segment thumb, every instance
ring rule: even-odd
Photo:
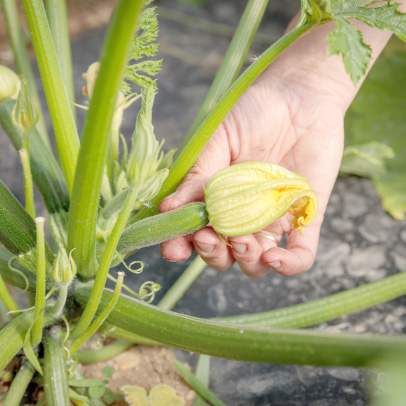
[[[159,206],[160,213],[175,209],[186,204],[197,201],[204,201],[204,192],[203,185],[206,185],[211,177],[218,171],[226,167],[230,164],[230,158],[229,147],[223,140],[222,134],[223,130],[219,128],[213,136],[194,165],[184,179],[175,192],[163,199]]]

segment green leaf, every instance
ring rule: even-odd
[[[344,18],[354,18],[364,22],[372,27],[382,30],[387,30],[392,32],[404,41],[406,40],[406,13],[403,13],[398,10],[400,3],[390,3],[389,2],[379,7],[358,7],[350,8],[338,14]]]
[[[333,0],[331,1],[332,9],[333,13],[336,15],[337,13],[358,8],[364,6],[370,5],[377,2],[378,1],[370,0]]]
[[[373,141],[368,143],[359,145],[351,145],[346,147],[344,151],[343,158],[340,169],[340,172],[366,177],[376,177],[382,174],[387,170],[386,165],[386,159],[392,159],[394,156],[394,152],[391,147],[381,142]]]
[[[106,390],[105,386],[91,386],[88,391],[90,399],[91,398],[99,398],[103,396]]]
[[[176,391],[171,387],[165,384],[159,384],[152,388],[148,395],[147,391],[143,388],[138,386],[127,385],[120,388],[124,393],[126,402],[131,406],[184,406],[186,402],[182,398],[176,395]]]
[[[123,79],[134,83],[141,87],[145,87],[151,85],[155,85],[155,80],[149,77],[157,74],[161,68],[162,60],[155,60],[149,59],[156,55],[159,44],[155,43],[158,36],[158,22],[156,12],[156,7],[151,7],[146,9],[140,14],[137,30],[137,35],[132,42],[128,57],[128,61],[138,61],[143,58],[148,59],[131,64],[129,62],[125,70]],[[131,86],[127,83],[123,81],[122,90],[125,94],[131,93]],[[147,5],[150,2],[146,1]]]
[[[363,42],[362,33],[350,22],[342,18],[335,18],[336,29],[329,34],[327,38],[330,43],[328,51],[329,55],[340,54],[343,56],[343,60],[346,70],[354,84],[357,84],[360,78],[366,73],[371,57],[371,48]]]
[[[102,369],[102,375],[107,378],[108,378],[112,377],[113,373],[114,372],[112,367],[108,366],[107,366]]]
[[[43,308],[35,318],[30,326],[27,331],[25,335],[23,347],[24,354],[36,370],[40,375],[43,375],[42,369],[36,354],[32,345],[31,338],[31,331],[35,322],[42,314],[44,310]]]
[[[406,211],[406,117],[405,113],[406,101],[406,52],[398,52],[379,59],[375,64],[346,115],[346,142],[350,145],[367,145],[373,141],[385,144],[394,151],[394,158],[385,161],[385,169],[382,173],[370,174],[369,176],[373,181],[382,200],[384,209],[397,219],[404,219]]]

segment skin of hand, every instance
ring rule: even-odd
[[[207,264],[219,270],[227,270],[236,260],[244,273],[251,277],[261,277],[267,274],[271,268],[285,276],[297,274],[309,270],[315,259],[321,226],[328,201],[337,176],[342,156],[344,136],[343,125],[345,113],[360,85],[354,86],[345,70],[340,56],[328,56],[326,36],[334,27],[334,23],[328,23],[300,39],[281,55],[250,87],[239,100],[213,135],[195,164],[176,191],[161,202],[160,212],[168,211],[193,201],[204,201],[202,181],[205,185],[213,174],[230,165],[250,161],[264,161],[279,165],[302,175],[309,181],[319,198],[319,207],[317,219],[306,227],[301,234],[293,230],[288,214],[268,226],[265,230],[273,234],[279,242],[287,232],[288,240],[286,249],[277,246],[274,241],[259,235],[251,235],[227,238],[232,247],[223,243],[211,227],[207,227],[188,237],[182,237],[161,244],[161,254],[170,261],[184,261],[196,250]],[[373,61],[377,58],[391,34],[372,29],[361,22],[356,24],[363,33],[364,39],[373,49]]]

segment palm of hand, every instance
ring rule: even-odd
[[[303,235],[293,231],[287,215],[266,228],[279,241],[285,233],[289,234],[287,249],[280,248],[270,239],[254,235],[230,238],[233,250],[223,244],[211,228],[201,230],[193,236],[193,240],[179,239],[165,243],[162,248],[163,255],[171,260],[184,260],[192,252],[192,244],[209,265],[221,270],[229,268],[234,261],[238,261],[242,270],[249,276],[263,276],[272,267],[281,274],[290,275],[305,271],[312,265],[316,252],[320,228],[326,207],[338,170],[342,155],[343,137],[343,114],[329,98],[317,97],[311,88],[291,89],[289,85],[279,83],[275,80],[265,85],[259,80],[246,92],[215,133],[175,196],[163,202],[160,209],[167,210],[194,200],[201,200],[203,196],[201,182],[207,182],[214,173],[227,166],[248,161],[265,161],[280,165],[307,178],[319,197],[319,214],[317,219],[304,230]]]

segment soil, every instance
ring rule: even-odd
[[[127,385],[141,386],[149,392],[153,387],[159,384],[166,384],[175,389],[178,396],[182,397],[185,401],[185,406],[192,406],[195,394],[193,390],[185,383],[177,372],[172,362],[175,357],[173,351],[167,348],[143,346],[139,345],[132,348],[109,361],[91,364],[82,366],[83,375],[87,378],[97,378],[104,379],[101,372],[104,367],[108,366],[112,367],[114,371],[108,386],[112,391],[119,391],[122,386]],[[127,405],[125,401],[113,403],[118,406]]]

